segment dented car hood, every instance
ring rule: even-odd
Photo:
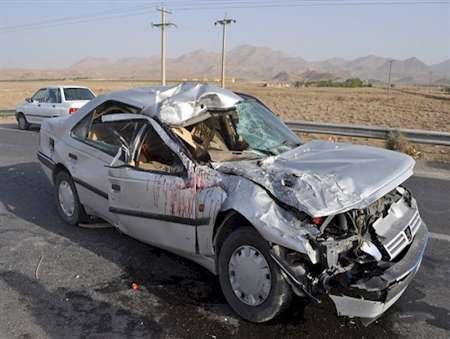
[[[269,157],[263,160],[229,162],[213,164],[215,168],[223,173],[242,176],[265,188],[270,194],[283,203],[315,217],[341,213],[354,208],[364,208],[399,185],[412,175],[415,162],[410,156],[400,153],[373,147],[343,143],[337,143],[322,141],[312,141],[301,146],[277,156]]]

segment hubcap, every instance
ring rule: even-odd
[[[229,279],[234,293],[239,300],[248,305],[255,306],[262,304],[266,300],[270,293],[271,287],[271,275],[269,265],[268,263],[260,251],[251,246],[244,245],[235,249],[230,259],[228,267]]]
[[[59,203],[61,208],[65,215],[69,217],[73,216],[75,208],[75,201],[74,194],[70,185],[67,181],[64,180],[60,182],[60,184],[58,190]]]

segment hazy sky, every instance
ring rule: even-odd
[[[352,58],[372,54],[400,59],[415,56],[427,63],[437,63],[450,58],[450,1],[431,1],[427,4],[411,4],[412,1],[365,0],[293,1],[243,0],[205,0],[201,1],[183,0],[164,1],[165,6],[174,10],[169,19],[179,25],[168,32],[168,56],[175,56],[200,48],[209,51],[218,51],[220,47],[221,31],[212,24],[227,12],[229,17],[235,18],[238,22],[229,28],[229,48],[244,44],[272,47],[293,56],[301,56],[308,60],[319,60],[334,57]],[[154,10],[162,1],[54,0],[0,0],[0,67],[64,67],[86,56],[117,58],[121,57],[158,55],[160,46],[159,31],[151,28],[150,22],[159,22],[159,14]]]

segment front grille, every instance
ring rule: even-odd
[[[412,234],[415,235],[421,223],[421,219],[419,214],[417,210],[410,222],[410,226]]]
[[[411,243],[421,223],[421,219],[418,211],[415,211],[414,215],[406,225],[401,232],[400,232],[391,240],[384,245],[385,248],[390,257],[391,260],[395,258],[407,245]]]

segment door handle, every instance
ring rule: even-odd
[[[57,105],[52,105],[53,108],[57,107],[55,106]]]
[[[70,153],[68,154],[69,158],[70,158],[74,160],[77,160],[78,159],[77,155],[73,154],[74,153]]]
[[[112,184],[111,187],[113,191],[115,191],[120,192],[121,188],[120,185],[116,184]]]

